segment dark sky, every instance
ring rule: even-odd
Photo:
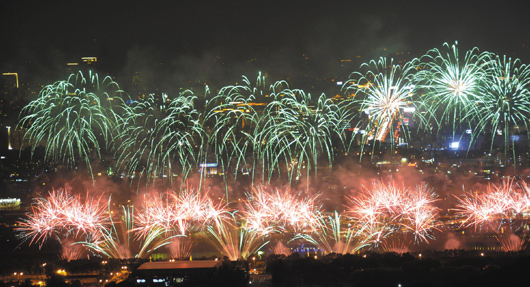
[[[126,86],[134,72],[139,71],[148,79],[151,87],[170,90],[197,81],[228,85],[236,81],[244,74],[252,78],[262,71],[277,79],[292,78],[295,83],[301,77],[316,79],[331,76],[346,78],[356,67],[340,67],[340,59],[359,59],[365,61],[387,54],[405,51],[415,53],[442,46],[444,42],[459,41],[461,49],[475,47],[520,58],[529,63],[530,18],[523,1],[327,1],[66,1],[44,1],[2,0],[0,4],[0,17],[2,32],[0,70],[19,72],[22,80],[43,81],[54,81],[64,69],[66,62],[78,60],[81,56],[98,56],[98,72],[116,76]]]

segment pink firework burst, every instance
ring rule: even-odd
[[[272,188],[261,185],[252,189],[252,192],[244,203],[245,207],[244,216],[247,221],[247,227],[256,231],[264,235],[269,233],[278,231],[283,232],[287,230],[291,230],[296,232],[308,229],[314,229],[319,224],[318,215],[320,213],[315,203],[318,196],[304,197],[299,193],[293,193],[289,187],[279,188]]]
[[[485,224],[491,225],[496,222],[499,227],[502,223],[502,219],[508,219],[512,220],[522,216],[522,214],[530,211],[530,190],[526,183],[516,184],[512,178],[506,178],[500,185],[489,184],[483,192],[472,191],[464,193],[462,197],[455,196],[459,202],[456,209],[457,214],[463,215],[466,218],[462,224],[464,226],[474,225],[476,227]]]
[[[421,240],[426,241],[432,237],[432,231],[436,229],[436,219],[439,210],[434,205],[436,198],[434,192],[425,185],[420,185],[413,189],[404,187],[399,187],[393,182],[386,184],[383,181],[373,182],[371,188],[364,188],[362,192],[356,196],[349,198],[348,212],[351,216],[359,225],[358,229],[368,237],[376,245],[381,242],[383,238],[396,231],[405,232],[412,232],[417,240]]]
[[[81,235],[95,240],[100,234],[100,230],[106,221],[105,208],[106,205],[101,202],[101,197],[93,199],[87,195],[84,201],[80,197],[62,189],[56,190],[52,190],[47,198],[42,197],[36,199],[32,206],[32,210],[27,217],[18,223],[19,227],[16,229],[19,233],[19,237],[30,240],[30,244],[38,242],[41,246],[48,239],[55,236],[67,237],[71,235],[77,236]]]
[[[185,190],[180,193],[172,192],[172,191],[160,194],[156,193],[145,195],[142,208],[135,218],[138,227],[134,230],[141,236],[144,236],[154,229],[162,229],[166,233],[171,233],[180,235],[184,235],[193,230],[201,230],[209,222],[221,220],[224,215],[228,212],[226,202],[222,201],[217,203],[212,200],[207,193],[203,194],[190,190]]]

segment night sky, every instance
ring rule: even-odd
[[[462,50],[474,47],[520,58],[526,63],[530,63],[530,19],[522,1],[321,1],[191,1],[20,1],[2,0],[0,4],[0,18],[2,22],[2,36],[0,68],[3,72],[19,72],[22,81],[47,82],[58,80],[65,68],[65,63],[87,56],[98,56],[97,72],[115,76],[120,84],[127,86],[134,72],[141,71],[144,77],[150,77],[149,89],[170,90],[198,82],[220,85],[234,84],[243,74],[254,78],[260,70],[275,79],[289,79],[296,85],[303,78],[315,79],[329,77],[345,78],[359,65],[342,67],[339,59],[356,59],[361,62],[398,52],[410,52],[415,55],[448,42],[458,41]]]

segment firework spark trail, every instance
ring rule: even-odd
[[[137,225],[137,231],[141,237],[145,237],[149,232],[151,230],[159,228],[169,232],[175,228],[181,233],[186,229],[180,225],[181,221],[177,220],[175,223],[175,217],[181,220],[180,212],[179,210],[175,210],[173,205],[169,202],[169,198],[163,194],[150,194],[144,196],[143,204],[140,210],[136,215],[135,221]]]
[[[105,202],[102,202],[102,196],[96,199],[91,199],[87,193],[86,199],[82,202],[79,197],[75,196],[73,201],[67,208],[63,209],[63,213],[67,219],[68,224],[79,234],[91,234],[90,236],[94,239],[98,238],[101,229],[107,222],[104,212]]]
[[[217,221],[207,227],[206,238],[220,253],[228,257],[230,260],[235,261],[240,259],[247,260],[249,256],[261,250],[269,241],[264,239],[259,232],[245,226],[242,219],[234,215],[230,218]]]
[[[384,252],[393,252],[398,254],[402,254],[410,252],[409,248],[408,247],[409,244],[407,244],[403,241],[399,240],[392,240],[386,239],[382,242],[381,243],[381,247]]]
[[[209,141],[209,145],[213,150],[218,162],[224,170],[239,170],[239,167],[249,163],[247,157],[247,153],[253,153],[252,164],[254,170],[260,159],[258,152],[260,143],[256,142],[256,134],[259,130],[258,123],[260,119],[257,107],[267,103],[256,103],[256,101],[263,101],[265,97],[274,97],[276,89],[286,83],[284,82],[278,82],[272,85],[267,89],[265,78],[261,73],[257,76],[256,85],[252,85],[247,77],[243,76],[244,85],[230,86],[223,87],[216,96],[209,101],[209,106],[206,112],[205,121],[213,126]],[[237,171],[234,177],[237,178]]]
[[[63,235],[67,237],[71,235],[77,237],[80,235],[92,240],[96,240],[101,234],[102,227],[106,222],[104,211],[105,205],[101,203],[101,196],[97,199],[92,199],[87,195],[86,199],[82,202],[79,196],[74,196],[69,192],[62,189],[56,190],[52,190],[47,198],[37,198],[32,205],[32,213],[28,214],[27,218],[18,223],[19,227],[15,230],[19,232],[19,237],[26,239],[31,238],[30,243],[40,243],[41,246],[47,240],[55,236]]]
[[[518,185],[519,189],[515,189],[511,192],[509,197],[507,198],[508,204],[514,216],[521,215],[525,212],[530,212],[530,188],[526,182],[522,182]]]
[[[317,246],[327,253],[337,253],[341,254],[354,253],[369,245],[371,240],[372,235],[362,232],[363,230],[348,220],[341,219],[342,217],[336,210],[333,217],[332,215],[319,217],[320,224],[310,232],[297,234],[294,239],[302,239]]]
[[[95,252],[110,258],[117,258],[121,259],[132,258],[145,258],[152,252],[160,248],[169,244],[177,235],[173,235],[167,234],[166,230],[159,228],[154,228],[142,234],[142,236],[134,236],[134,232],[138,229],[135,224],[134,206],[122,206],[121,213],[115,213],[111,211],[109,203],[109,224],[102,227],[100,231],[101,235],[97,240],[75,242]]]
[[[355,105],[359,105],[360,111],[363,111],[367,116],[367,120],[363,129],[367,131],[362,141],[362,148],[368,141],[379,141],[384,142],[388,133],[394,133],[394,123],[404,127],[403,122],[403,109],[410,106],[416,106],[413,96],[413,85],[412,76],[415,71],[415,67],[410,62],[402,66],[393,63],[393,59],[389,59],[382,57],[376,61],[373,60],[360,66],[366,72],[355,72],[350,75],[348,82],[344,85],[343,89],[358,94],[359,99],[352,102]],[[408,136],[406,130],[403,130],[404,137]],[[392,146],[394,147],[395,139],[391,139]]]
[[[349,198],[350,204],[348,212],[361,226],[359,230],[364,233],[376,244],[389,235],[396,231],[409,232],[413,233],[416,241],[427,241],[432,238],[432,231],[437,229],[435,221],[439,210],[432,204],[436,201],[436,197],[432,190],[425,185],[418,186],[414,189],[396,186],[394,182],[387,184],[381,182],[374,182],[371,188],[365,188],[359,195]]]
[[[73,260],[77,260],[80,259],[83,254],[85,250],[81,245],[74,244],[74,242],[68,241],[62,241],[61,244],[60,258],[69,262]]]
[[[62,242],[77,241],[70,245],[72,249],[82,246],[97,253],[113,258],[132,258],[136,253],[136,257],[143,257],[168,243],[172,235],[167,235],[163,229],[157,228],[144,232],[141,238],[133,239],[134,221],[134,207],[123,206],[121,216],[114,215],[110,208],[111,198],[106,205],[101,198],[93,199],[88,196],[82,201],[80,197],[62,189],[56,190],[52,190],[47,198],[38,198],[32,206],[32,213],[28,214],[26,218],[19,222],[19,226],[16,230],[20,239],[30,240],[30,244],[37,243],[41,246],[49,239],[54,238]],[[137,241],[139,251],[135,253],[135,247],[132,242]],[[104,210],[108,205],[108,211]]]
[[[433,48],[419,59],[415,59],[414,64],[419,66],[421,69],[415,76],[415,80],[418,84],[417,88],[423,90],[425,93],[424,99],[421,103],[423,108],[427,111],[427,123],[431,120],[435,120],[438,126],[452,125],[453,141],[459,140],[454,137],[458,129],[464,123],[464,128],[469,128],[473,122],[478,120],[477,115],[476,104],[481,98],[481,94],[480,90],[484,82],[486,74],[486,67],[491,60],[491,53],[487,52],[480,53],[476,47],[466,52],[464,57],[460,56],[457,42],[451,46],[445,42],[442,49]]]
[[[272,253],[277,255],[281,255],[288,256],[292,254],[292,250],[284,244],[282,242],[278,242],[275,246],[271,248]]]
[[[528,244],[528,239],[522,239],[517,236],[518,235],[512,234],[504,234],[504,236],[498,235],[500,234],[495,233],[495,237],[497,240],[501,245],[504,252],[516,252],[524,250]]]
[[[263,161],[268,162],[269,180],[276,168],[280,173],[282,160],[286,166],[289,182],[293,179],[299,180],[305,161],[308,179],[312,168],[316,176],[319,154],[326,155],[329,168],[331,169],[334,157],[333,144],[332,138],[337,137],[343,143],[341,135],[344,130],[344,118],[340,107],[323,94],[315,99],[308,93],[295,89],[286,89],[281,91],[281,95],[268,104],[265,111],[266,116],[262,120],[260,124],[260,131],[257,142],[265,143],[260,152]]]
[[[260,75],[254,88],[247,78],[242,78],[246,85],[224,87],[210,102],[211,108],[207,111],[206,122],[211,122],[214,127],[210,139],[210,146],[213,146],[218,161],[225,170],[233,168],[237,171],[240,166],[250,164],[247,158],[247,154],[252,154],[252,174],[261,164],[262,176],[262,181],[270,180],[275,171],[281,173],[281,165],[285,164],[289,180],[300,178],[303,162],[307,163],[308,177],[311,169],[316,170],[319,153],[326,154],[331,168],[334,155],[332,145],[332,136],[337,137],[342,142],[342,133],[345,128],[344,122],[345,118],[338,105],[324,95],[315,99],[301,90],[290,89],[285,81],[278,81],[265,90],[265,80]],[[256,106],[264,106],[263,112],[259,112]],[[269,103],[260,103],[259,100],[269,101]]]
[[[401,213],[406,223],[405,227],[415,234],[416,239],[420,238],[424,241],[428,241],[428,238],[431,238],[431,230],[438,230],[436,222],[439,210],[432,204],[436,201],[436,197],[432,189],[429,189],[425,184],[417,186],[414,190],[409,190],[407,201],[403,202],[403,207]]]
[[[187,237],[175,237],[168,245],[169,250],[172,258],[177,259],[184,260],[190,257],[191,255],[192,248],[194,244],[194,243],[191,238]]]
[[[319,162],[325,157],[331,170],[335,156],[335,143],[341,143],[346,154],[356,139],[357,130],[349,141],[344,131],[358,115],[357,131],[362,130],[361,150],[370,141],[385,141],[387,135],[394,130],[393,146],[397,139],[409,137],[405,107],[419,107],[423,112],[413,114],[425,123],[436,121],[440,130],[452,124],[454,138],[459,128],[473,126],[472,142],[481,134],[492,131],[491,149],[497,134],[503,136],[505,153],[512,148],[515,162],[515,139],[510,142],[510,137],[529,129],[526,119],[530,117],[530,66],[522,64],[519,59],[513,59],[471,49],[462,57],[457,43],[450,45],[445,43],[441,49],[432,49],[426,55],[402,66],[395,64],[392,59],[382,58],[361,65],[360,70],[351,74],[343,89],[351,93],[346,103],[337,104],[323,94],[317,97],[298,89],[291,89],[284,80],[267,86],[261,72],[255,84],[251,84],[247,77],[243,77],[244,84],[224,87],[212,98],[207,99],[204,112],[198,110],[193,103],[198,100],[189,89],[172,98],[164,94],[160,100],[151,94],[146,100],[124,103],[126,95],[110,77],[99,80],[97,74],[73,74],[68,80],[57,82],[42,89],[38,99],[24,107],[19,125],[25,129],[23,140],[30,143],[33,153],[40,144],[45,147],[44,162],[56,162],[71,168],[84,163],[92,173],[91,161],[95,154],[101,158],[103,152],[116,152],[119,170],[131,178],[147,177],[148,182],[179,177],[184,181],[189,175],[190,171],[208,158],[208,152],[213,152],[225,175],[244,167],[251,170],[253,181],[256,172],[262,172],[262,184],[278,173],[279,178],[285,173],[290,182],[300,179],[303,172],[316,175]],[[415,96],[424,92],[425,96]]]
[[[474,134],[480,134],[490,129],[491,133],[491,139],[490,150],[492,150],[496,135],[500,135],[504,137],[504,154],[507,155],[509,150],[512,149],[512,155],[513,165],[516,166],[515,139],[510,140],[512,135],[516,135],[529,130],[528,118],[530,117],[530,91],[528,87],[530,86],[530,65],[522,64],[519,59],[513,59],[509,57],[496,55],[488,64],[486,68],[486,79],[481,88],[482,98],[477,102],[478,126]]]
[[[191,91],[184,91],[177,97],[170,100],[168,96],[163,94],[161,103],[151,94],[147,100],[125,110],[123,118],[119,125],[121,132],[119,136],[120,142],[118,149],[118,165],[131,179],[137,174],[148,176],[146,180],[154,183],[155,179],[162,179],[167,178],[171,181],[174,174],[182,174],[182,180],[186,179],[192,167],[196,167],[201,160],[201,152],[206,141],[207,136],[199,119],[201,114],[195,109],[194,104],[196,98]]]
[[[184,190],[180,194],[173,192],[169,192],[162,194],[155,194],[145,195],[143,207],[136,216],[137,227],[134,229],[140,237],[145,237],[152,229],[161,229],[165,233],[177,235],[185,235],[191,231],[204,229],[207,224],[212,222],[221,220],[226,214],[228,210],[225,202],[216,203],[209,197],[207,193],[202,194],[191,190]]]
[[[91,162],[93,151],[100,159],[102,151],[112,151],[110,146],[117,132],[116,123],[120,121],[119,112],[123,106],[125,95],[111,77],[106,77],[100,82],[97,74],[88,73],[88,79],[80,72],[76,74],[72,74],[67,81],[60,81],[46,87],[39,93],[39,98],[31,102],[22,109],[19,126],[26,129],[24,135],[24,142],[29,142],[33,154],[36,148],[43,145],[45,149],[44,161],[60,163],[70,168],[76,167],[79,162],[84,162],[93,178]]]
[[[480,228],[484,223],[492,224],[498,221],[498,227],[500,227],[504,218],[510,219],[514,219],[526,212],[530,211],[530,195],[528,186],[524,183],[520,185],[515,183],[512,178],[506,178],[500,185],[489,184],[484,192],[467,192],[461,197],[455,196],[459,202],[455,211],[466,218],[461,226],[467,226],[473,225]]]
[[[225,201],[220,201],[216,204],[207,193],[202,194],[193,190],[185,190],[179,194],[172,193],[171,195],[177,203],[177,207],[183,211],[186,217],[203,224],[212,221],[218,220],[225,215],[228,211]]]
[[[137,103],[134,107],[124,110],[123,121],[119,124],[121,132],[119,136],[120,142],[118,149],[118,157],[117,166],[126,173],[128,177],[134,178],[137,171],[143,175],[143,169],[148,168],[148,163],[144,164],[141,160],[149,154],[151,145],[152,129],[159,119],[157,116],[160,112],[161,105],[156,104],[156,99],[154,95],[151,95],[144,101]],[[147,172],[148,176],[151,173]]]
[[[48,199],[44,198],[37,198],[32,206],[32,213],[28,214],[28,218],[19,223],[19,228],[16,230],[21,232],[21,237],[26,238],[31,238],[30,244],[41,241],[40,242],[41,247],[46,240],[50,238],[56,233],[66,228],[66,221],[62,214],[63,210],[69,206],[73,198],[68,194],[60,190],[56,191],[52,190]]]
[[[318,223],[318,209],[315,203],[317,196],[302,198],[300,193],[294,194],[289,187],[279,188],[273,188],[260,185],[252,189],[252,192],[244,203],[245,207],[244,216],[247,222],[247,228],[251,229],[258,232],[263,235],[269,234],[273,232],[284,232],[288,230],[296,232],[302,231],[305,229],[313,229]]]

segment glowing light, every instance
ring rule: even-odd
[[[18,73],[7,72],[9,73],[4,73],[1,75],[8,76],[15,76],[16,80],[16,87],[18,90],[19,86]]]
[[[411,103],[414,105],[410,83],[411,77],[414,71],[414,67],[408,63],[402,67],[402,66],[394,64],[393,59],[389,59],[382,57],[376,61],[373,60],[360,66],[366,72],[355,72],[350,75],[350,79],[345,85],[346,90],[351,90],[360,97],[352,103],[358,104],[361,110],[368,115],[368,122],[365,128],[368,132],[363,141],[363,146],[368,141],[375,140],[384,142],[388,133],[394,134],[394,122],[401,122],[402,116],[400,112],[406,108],[412,108]]]

